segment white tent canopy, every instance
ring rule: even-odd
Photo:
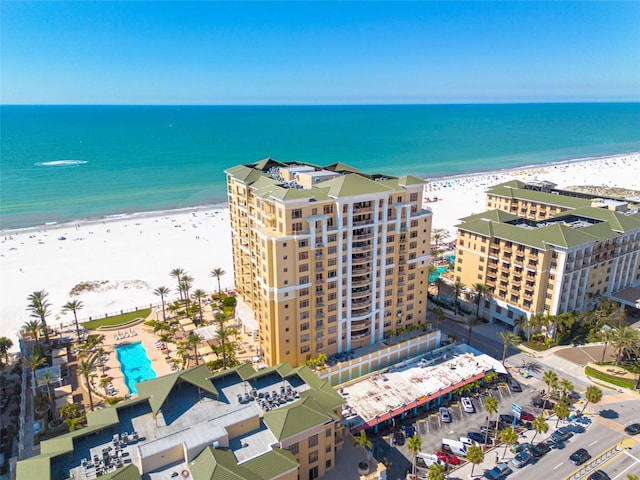
[[[236,296],[237,303],[235,308],[235,312],[237,317],[240,321],[245,329],[250,333],[257,332],[259,328],[259,324],[258,323],[251,308],[240,298]]]

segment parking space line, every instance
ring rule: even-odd
[[[563,465],[564,462],[561,462],[561,463],[557,465],[554,467],[553,468],[554,470],[558,468],[562,465]]]
[[[594,441],[588,445],[590,447],[597,443],[599,441],[597,440]]]

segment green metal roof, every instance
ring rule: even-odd
[[[266,170],[271,167],[276,166],[286,166],[286,164],[278,161],[269,157],[266,158],[261,160],[256,163],[251,165],[253,168],[258,169],[262,171]]]
[[[530,201],[538,203],[546,204],[574,209],[592,205],[591,201],[584,199],[562,195],[531,190],[511,186],[504,184],[490,187],[486,192],[490,194],[507,198],[512,198]]]
[[[640,228],[640,219],[637,218],[631,215],[627,215],[603,208],[591,207],[590,206],[574,210],[571,214],[588,218],[597,219],[608,222],[611,228],[616,231],[623,232]]]
[[[273,450],[250,460],[242,464],[242,466],[258,475],[265,480],[277,477],[285,473],[298,468],[298,463],[295,457],[290,451],[278,448],[274,448]]]
[[[301,399],[312,398],[328,412],[335,410],[336,408],[345,403],[344,398],[327,383],[320,389],[312,389],[306,390],[300,393]]]
[[[132,464],[130,464],[119,468],[111,472],[106,473],[102,475],[101,479],[108,480],[141,480],[142,477],[137,467]]]
[[[325,167],[323,168],[330,171],[339,172],[345,172],[358,173],[361,171],[360,170],[345,163],[341,162],[336,162]]]
[[[404,176],[400,176],[397,180],[398,185],[403,186],[414,185],[418,185],[418,184],[422,185],[426,183],[426,181],[412,175],[402,175]]]
[[[43,454],[17,462],[16,467],[16,480],[51,479],[51,465],[50,461],[52,457],[57,456],[57,454]]]
[[[492,209],[465,217],[459,219],[460,221],[467,222],[483,219],[491,220],[504,223],[521,218],[518,216],[502,210],[496,209]]]
[[[244,467],[237,465],[237,461],[232,451],[225,449],[219,449],[209,446],[202,451],[195,459],[188,464],[189,469],[194,480],[263,480],[263,477]]]
[[[316,184],[321,187],[329,187],[328,195],[335,198],[383,193],[395,190],[391,187],[383,184],[383,182],[377,182],[369,179],[361,175],[353,173],[348,173],[338,177]]]
[[[243,165],[239,165],[225,170],[225,174],[226,173],[237,179],[242,181],[246,181],[252,173],[255,170],[249,166]]]
[[[265,413],[263,419],[264,422],[278,440],[282,440],[293,436],[314,427],[336,419],[335,415],[331,414],[326,410],[312,396],[299,400],[293,403]]]

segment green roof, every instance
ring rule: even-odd
[[[237,179],[242,181],[246,181],[255,170],[249,166],[243,165],[239,165],[225,170],[225,174],[226,173]]]
[[[209,446],[202,451],[195,459],[188,464],[189,469],[194,480],[263,480],[263,477],[242,466],[237,465],[237,461],[232,451],[225,449],[219,449]]]
[[[155,416],[168,396],[178,380],[185,381],[212,394],[216,397],[218,396],[218,391],[210,380],[211,374],[207,366],[203,364],[185,370],[174,372],[164,376],[142,382],[135,384],[140,396],[148,398],[152,411]]]
[[[608,222],[612,229],[619,232],[623,232],[640,228],[640,219],[631,215],[625,215],[619,212],[613,211],[608,209],[595,207],[584,207],[570,212],[571,214],[588,218],[602,220]]]
[[[292,470],[298,469],[298,463],[295,457],[290,451],[278,448],[274,448],[273,450],[250,460],[242,464],[242,466],[258,475],[264,479],[272,479]]]
[[[312,398],[328,412],[335,410],[336,408],[345,403],[344,398],[336,391],[326,381],[320,389],[312,389],[306,390],[300,393],[301,399]]]
[[[300,400],[293,403],[265,413],[263,419],[264,422],[278,440],[286,439],[303,432],[314,427],[336,419],[335,415],[331,414],[323,408],[321,404],[312,397],[308,397]]]
[[[364,195],[379,193],[384,193],[395,190],[393,188],[383,184],[382,182],[377,182],[369,179],[361,175],[353,173],[348,173],[338,177],[316,184],[321,187],[329,187],[328,195],[335,198]]]
[[[584,199],[557,194],[525,189],[520,187],[510,186],[506,184],[501,184],[487,189],[487,194],[508,198],[512,198],[556,206],[559,206],[574,209],[589,206],[591,205],[591,200]]]
[[[54,454],[49,454],[41,453],[40,455],[17,462],[16,469],[16,479],[19,480],[47,479],[51,479],[51,466],[50,459],[53,457],[58,455]]]
[[[269,157],[266,158],[256,163],[251,165],[254,168],[259,170],[264,171],[271,167],[276,166],[286,166],[286,164],[278,161]]]
[[[361,171],[360,170],[345,163],[341,162],[336,162],[325,167],[323,168],[330,171],[339,172],[345,172],[358,173]]]
[[[475,214],[465,217],[458,219],[464,222],[469,222],[482,219],[495,221],[505,223],[510,221],[520,219],[518,216],[502,210],[497,209],[487,210],[487,211]]]
[[[422,185],[426,183],[426,181],[417,177],[410,175],[402,175],[404,176],[400,176],[397,180],[398,185],[402,186],[417,185],[419,184]]]
[[[102,475],[101,480],[141,480],[142,478],[138,469],[135,465],[131,464],[119,468],[111,472],[106,473]]]

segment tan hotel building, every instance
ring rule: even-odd
[[[515,181],[491,187],[487,194],[488,211],[461,219],[462,223],[458,225],[455,278],[470,287],[475,283],[484,283],[492,289],[491,297],[482,303],[481,316],[511,325],[521,316],[529,317],[542,313],[553,315],[574,311],[584,311],[593,307],[596,296],[609,296],[623,289],[640,285],[640,214],[624,201],[567,196],[558,191],[536,191],[539,184],[529,185]]]
[[[226,171],[231,224],[235,283],[242,300],[250,306],[258,323],[261,352],[267,365],[283,362],[298,365],[323,353],[329,356],[379,342],[399,328],[426,322],[431,222],[431,211],[422,207],[423,180],[410,176],[393,177],[386,175],[366,174],[340,162],[323,167],[296,162],[284,163],[268,158],[253,164],[236,166]]]

